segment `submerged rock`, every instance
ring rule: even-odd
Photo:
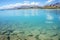
[[[7,37],[6,36],[7,40],[10,40],[10,37],[11,33],[15,30],[5,30],[7,31],[3,31],[2,34],[2,35],[6,35]]]
[[[25,33],[26,32],[22,31],[18,33],[25,34]]]
[[[50,37],[53,37],[58,36],[58,34],[55,34]]]
[[[5,35],[0,35],[0,40],[7,40],[7,36]]]
[[[27,35],[31,37],[34,35]]]
[[[36,40],[40,40],[42,39],[39,39],[39,35],[37,35],[35,36]]]
[[[59,40],[60,40],[60,38],[58,39]]]
[[[28,39],[23,39],[26,40]]]
[[[10,36],[8,36],[7,39],[10,40]]]

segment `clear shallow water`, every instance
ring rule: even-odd
[[[39,39],[40,40],[41,39],[41,40],[60,40],[59,36],[60,37],[60,10],[57,9],[57,10],[55,9],[54,11],[53,9],[24,9],[24,10],[22,9],[22,10],[2,10],[0,11],[0,35],[4,34],[3,35],[9,34],[9,33],[8,33],[9,31],[8,30],[12,30],[13,32],[10,33],[10,36],[14,36],[12,34],[17,34],[16,37],[10,38],[11,40],[16,40],[19,39],[17,36],[19,36],[20,37],[22,35],[21,40],[25,40],[25,36],[27,40],[38,40]],[[17,38],[17,39],[13,39],[13,38]],[[33,35],[33,36],[30,35]],[[31,37],[28,36],[31,36]],[[14,30],[14,31],[13,30]],[[8,31],[8,32],[7,31]],[[1,37],[0,37],[1,38]],[[3,37],[2,37],[3,38]],[[29,38],[28,37],[29,37]],[[31,38],[32,37],[32,38]],[[1,39],[2,40],[2,39]]]

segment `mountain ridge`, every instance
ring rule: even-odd
[[[55,9],[59,8],[60,10],[60,2],[56,2],[56,3],[48,5],[43,6],[35,5],[26,5],[16,6],[12,8],[5,8],[8,9]]]

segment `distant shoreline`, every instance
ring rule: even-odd
[[[24,10],[35,9],[40,9],[51,10],[60,10],[60,7],[59,9],[57,8],[52,9],[54,8],[22,8],[20,9],[0,9],[0,10],[4,11],[2,10]]]

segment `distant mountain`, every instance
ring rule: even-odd
[[[60,2],[58,2],[53,4],[47,5],[45,5],[44,8],[48,8],[53,9],[59,8],[60,10]]]
[[[50,9],[48,8],[53,9],[60,8],[60,2],[56,2],[58,3],[49,4],[51,5],[46,5],[42,7],[38,5],[23,5],[19,7],[15,7],[15,9],[26,9],[33,8],[31,9],[35,8],[39,8],[37,9],[41,8],[39,9],[46,8]]]
[[[57,3],[53,4],[53,6],[55,6],[60,7],[60,3]]]
[[[19,7],[15,7],[14,9],[25,9],[36,8],[42,8],[40,6],[36,5],[23,5]]]
[[[56,2],[58,3],[51,4],[48,6],[60,6],[60,2]]]
[[[54,3],[49,5],[42,6],[36,5],[23,5],[11,7],[10,8],[8,7],[2,9],[4,10],[9,10],[20,9],[58,9],[56,8],[60,9],[60,2],[56,2],[58,3]]]
[[[41,6],[37,5],[20,5],[22,6],[17,6],[9,8],[2,9],[5,10],[9,10],[20,9],[31,9],[35,8],[33,9],[37,8],[41,8]]]

